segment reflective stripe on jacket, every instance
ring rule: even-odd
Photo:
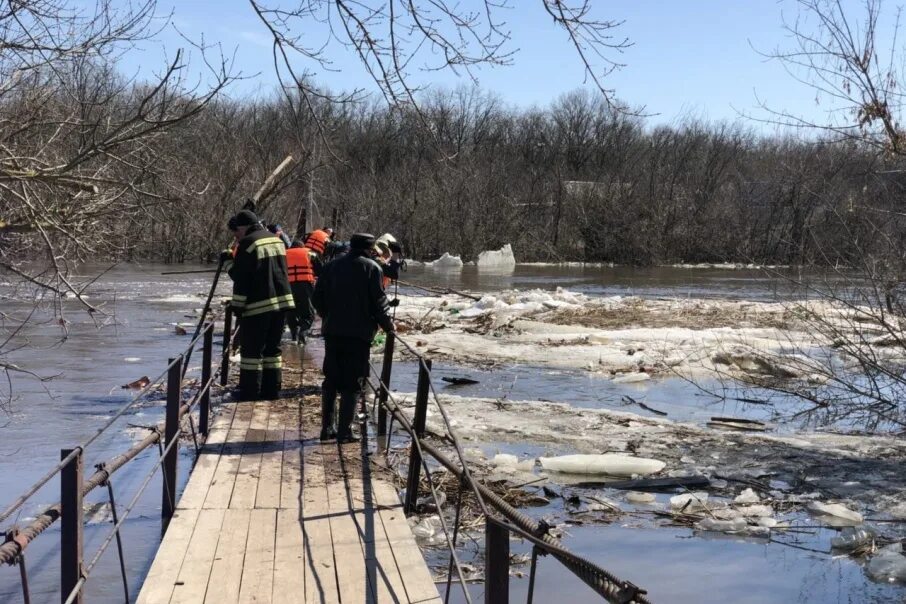
[[[232,306],[241,311],[245,317],[294,308],[293,298],[288,279],[286,261],[286,251],[283,242],[265,229],[259,226],[250,228],[239,243],[233,265],[228,272],[233,281],[233,291]]]

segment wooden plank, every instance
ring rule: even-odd
[[[305,592],[304,578],[305,574],[305,550],[303,524],[299,508],[277,510],[276,544],[274,558],[273,604],[297,604]]]
[[[404,579],[405,589],[410,602],[431,602],[440,601],[440,595],[420,549],[417,544],[405,517],[399,497],[394,487],[385,481],[372,480],[371,487],[378,516],[381,521],[400,574]]]
[[[276,534],[276,509],[252,509],[251,513],[248,537],[246,542],[245,559],[242,572],[239,601],[245,603],[260,603],[269,604],[272,600],[275,544]]]
[[[195,509],[177,510],[172,518],[165,538],[159,549],[150,569],[137,600],[137,604],[165,604],[169,602],[182,565],[193,530],[200,511]]]
[[[369,578],[361,543],[361,530],[355,519],[350,505],[346,483],[331,473],[326,486],[330,523],[335,559],[342,561],[342,580],[338,583],[341,602],[373,602],[376,597]]]
[[[256,498],[260,474],[260,469],[265,439],[267,435],[267,420],[269,412],[269,404],[261,402],[256,402],[252,417],[244,442],[229,507],[236,509],[250,509],[254,507]]]
[[[253,407],[251,403],[237,403],[234,418],[222,449],[220,458],[203,504],[204,509],[228,508],[230,503],[241,458],[242,444],[245,441],[251,420]]]
[[[213,422],[206,442],[199,453],[188,483],[178,502],[177,508],[198,508],[202,507],[213,479],[223,448],[223,444],[226,440],[235,414],[236,405],[229,405],[224,410]]]
[[[204,602],[215,604],[220,604],[239,601],[242,572],[245,556],[247,539],[251,517],[251,510],[227,509],[224,513],[224,518],[215,556],[213,561]]]
[[[303,446],[296,430],[285,429],[284,434],[284,448],[282,460],[282,469],[280,487],[280,507],[287,509],[293,508],[298,509],[302,507]]]
[[[270,426],[267,431],[264,443],[265,449],[262,454],[257,491],[255,501],[255,508],[276,508],[281,507],[281,481],[285,443],[284,442],[284,429],[273,428],[275,421],[269,421]],[[272,414],[272,419],[276,419],[276,414]]]
[[[321,460],[321,444],[304,448],[302,501],[306,557],[305,574],[305,602],[320,602],[324,604],[336,604],[340,602],[333,545],[324,477],[324,470]]]
[[[170,602],[174,604],[188,603],[193,604],[204,600],[224,518],[225,510],[221,509],[214,509],[201,512],[197,520]]]

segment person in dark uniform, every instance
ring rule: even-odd
[[[369,254],[376,241],[372,235],[359,233],[352,236],[348,253],[325,265],[316,283],[313,298],[314,307],[322,319],[322,333],[325,339],[324,376],[322,399],[322,427],[320,436],[322,441],[336,437],[338,442],[355,442],[351,427],[357,401],[362,390],[362,382],[368,375],[370,349],[371,343],[379,326],[387,333],[394,331],[394,326],[388,313],[388,301],[382,287],[382,270]],[[337,430],[333,430],[334,409],[338,392],[340,400]]]
[[[233,281],[232,309],[240,318],[240,400],[277,399],[282,385],[282,360],[280,343],[284,327],[284,313],[294,308],[293,295],[288,281],[284,242],[260,225],[256,215],[249,210],[242,210],[229,223],[238,242],[229,274]]]

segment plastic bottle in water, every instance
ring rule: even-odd
[[[874,541],[876,534],[872,528],[868,527],[847,527],[842,530],[841,534],[831,539],[831,545],[833,549],[844,551],[853,551],[861,547],[869,545]]]

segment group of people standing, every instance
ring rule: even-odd
[[[346,245],[336,242],[332,229],[318,229],[287,245],[284,236],[265,227],[251,210],[243,210],[229,220],[228,227],[236,238],[233,248],[222,255],[233,283],[232,309],[240,321],[240,367],[239,400],[266,400],[279,398],[282,382],[281,342],[287,322],[293,342],[304,344],[316,314],[321,317],[321,334],[325,340],[321,441],[353,442],[357,440],[351,429],[355,408],[368,373],[371,343],[379,327],[388,333],[395,330],[385,289],[398,278],[402,262],[402,250],[394,237],[388,234],[377,238],[365,233],[354,234]],[[338,396],[340,404],[334,428],[335,409]]]

